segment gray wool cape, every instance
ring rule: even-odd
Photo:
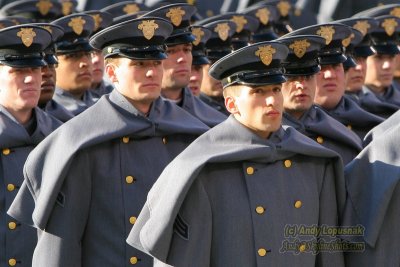
[[[321,146],[298,132],[292,127],[282,128],[276,132],[267,140],[259,137],[238,122],[234,117],[230,116],[227,120],[202,135],[168,165],[150,191],[146,203],[141,212],[127,239],[129,244],[153,256],[156,263],[163,267],[165,263],[175,266],[322,266],[329,263],[333,266],[343,266],[342,253],[304,253],[300,255],[297,250],[301,237],[295,237],[296,247],[293,251],[285,246],[284,225],[337,225],[345,199],[345,194],[342,164],[340,158],[336,153]],[[258,256],[260,246],[265,248],[266,257]],[[302,200],[297,207],[293,206],[297,198]],[[307,236],[306,240],[313,240],[313,236]]]
[[[208,127],[177,106],[160,98],[154,101],[148,117],[143,116],[115,89],[110,95],[105,95],[89,109],[67,122],[44,141],[30,154],[24,168],[24,182],[8,212],[12,216],[25,223],[42,230],[33,258],[33,266],[129,266],[131,261],[140,261],[143,266],[152,266],[152,259],[129,247],[125,241],[131,227],[143,204],[148,191],[165,166],[192,141],[199,135],[206,131]]]
[[[318,142],[318,141],[325,147],[333,150],[339,154],[342,158],[344,165],[351,161],[362,149],[362,140],[353,132],[341,123],[329,115],[323,110],[317,106],[313,105],[299,120],[291,116],[285,112],[283,116],[283,120],[282,124],[291,126],[312,139]]]
[[[62,122],[65,122],[69,120],[74,117],[74,115],[64,107],[57,102],[52,99],[51,100],[47,102],[43,109],[45,112],[56,118]]]
[[[354,132],[363,140],[366,134],[373,128],[384,121],[384,119],[369,112],[363,109],[347,95],[344,95],[338,104],[334,109],[330,110],[324,109],[328,114],[346,126]]]
[[[368,132],[363,141],[364,146],[367,146],[372,140],[381,136],[388,130],[398,125],[400,121],[400,111],[398,111],[388,118],[382,123],[375,127],[370,131]]]
[[[60,88],[56,87],[55,92],[53,96],[53,100],[62,106],[70,112],[75,116],[79,114],[91,106],[98,100],[98,96],[94,95],[89,89],[84,93],[83,98],[84,99],[76,99],[73,95],[66,91]]]
[[[345,253],[346,262],[346,266],[369,266],[373,267],[384,266],[400,266],[400,232],[398,229],[400,222],[400,160],[399,151],[400,137],[399,133],[400,129],[400,125],[396,125],[389,129],[382,135],[373,139],[354,160],[347,165],[345,169],[346,188],[348,193],[342,225],[361,225],[365,227],[364,235],[360,237],[352,236],[345,237],[350,241],[365,242],[365,249],[363,252],[351,252]]]
[[[0,147],[2,152],[0,156],[1,160],[0,165],[0,220],[2,223],[0,225],[0,266],[9,266],[9,259],[16,259],[18,266],[30,267],[33,251],[37,241],[37,235],[34,229],[17,221],[6,214],[7,209],[9,208],[23,181],[23,167],[28,155],[34,148],[39,143],[54,130],[61,125],[61,122],[48,115],[37,107],[32,111],[36,121],[36,127],[30,136],[27,131],[4,107],[0,106]],[[16,228],[9,228],[9,223],[13,224]],[[4,151],[8,149],[9,153]]]

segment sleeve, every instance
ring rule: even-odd
[[[81,266],[81,241],[89,212],[91,195],[91,174],[88,156],[85,152],[80,152],[74,158],[65,180],[57,197],[57,199],[44,231],[39,231],[38,236],[38,242],[34,252],[32,263],[32,267],[47,266],[69,267],[72,266],[77,267]]]
[[[167,259],[167,263],[175,267],[186,266],[190,266],[194,267],[199,266],[210,266],[210,262],[212,237],[212,218],[211,205],[206,191],[200,178],[196,180],[190,188],[175,220],[174,226],[174,230],[171,242]]]

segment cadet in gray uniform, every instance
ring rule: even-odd
[[[57,76],[55,93],[53,99],[68,110],[75,116],[82,112],[95,103],[98,97],[92,94],[91,89],[92,79],[92,67],[91,56],[93,49],[89,44],[88,38],[94,28],[94,19],[89,15],[81,13],[78,13],[66,16],[52,22],[64,29],[64,36],[56,42],[56,51],[59,63],[56,69]]]
[[[46,64],[41,53],[51,42],[51,36],[49,32],[41,27],[27,24],[22,26],[12,26],[0,31],[0,79],[0,147],[1,151],[0,176],[0,266],[17,266],[30,267],[33,252],[37,239],[36,230],[10,217],[6,213],[23,182],[23,167],[28,155],[35,146],[62,123],[50,116],[37,107],[40,94],[40,87],[41,75],[40,68]]]
[[[215,110],[193,95],[188,87],[190,79],[192,60],[192,42],[195,38],[189,29],[191,16],[195,13],[196,9],[194,6],[187,4],[170,4],[147,13],[142,16],[155,16],[163,18],[171,22],[174,27],[174,31],[166,41],[168,58],[163,61],[163,65],[164,73],[162,85],[162,96],[175,103],[206,124],[211,127],[216,125],[226,119],[226,116]]]
[[[321,146],[290,127],[281,127],[283,104],[280,84],[285,81],[280,64],[289,51],[284,45],[276,42],[261,42],[236,51],[216,62],[210,70],[210,74],[223,82],[227,108],[232,114],[228,119],[201,136],[168,165],[150,191],[145,205],[127,240],[129,244],[150,254],[160,262],[176,266],[344,266],[342,253],[338,251],[324,252],[312,246],[316,242],[324,243],[326,239],[322,236],[301,236],[287,229],[302,225],[318,227],[324,224],[335,227],[344,203],[344,183],[340,158],[336,153]]]
[[[110,94],[104,96],[93,106],[61,127],[50,137],[41,143],[30,155],[25,168],[25,181],[9,211],[12,216],[41,230],[33,258],[33,266],[86,266],[130,266],[135,263],[141,266],[152,266],[152,258],[128,246],[125,240],[145,201],[147,193],[165,166],[196,137],[207,130],[207,126],[174,104],[160,98],[162,71],[161,61],[166,58],[163,42],[173,30],[169,22],[155,17],[149,18],[133,20],[105,29],[92,37],[91,44],[94,48],[104,50],[106,60],[106,72],[116,89]]]
[[[319,107],[313,104],[317,83],[317,76],[320,69],[317,60],[319,57],[321,64],[333,63],[340,64],[346,60],[342,48],[342,39],[347,38],[351,33],[351,28],[344,24],[322,24],[299,29],[284,36],[279,39],[289,47],[291,53],[288,57],[284,66],[289,80],[283,84],[284,106],[285,114],[284,112],[283,124],[289,125],[294,127],[301,132],[326,147],[335,151],[340,154],[345,164],[351,161],[362,149],[362,143],[360,138],[353,132],[341,123],[329,115]],[[300,38],[301,35],[322,35],[325,39],[325,45],[321,46],[320,40],[316,45],[314,39]]]

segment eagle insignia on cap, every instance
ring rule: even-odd
[[[392,9],[390,13],[390,15],[396,16],[396,17],[400,18],[400,7],[396,7]]]
[[[140,25],[139,23],[138,28],[140,30],[142,30],[144,37],[148,40],[149,40],[154,36],[155,30],[159,27],[157,23],[154,22],[154,20],[145,20],[147,21],[143,21]]]
[[[268,66],[272,61],[273,55],[277,52],[275,51],[277,50],[270,45],[266,45],[268,46],[263,46],[258,48],[258,49],[255,53],[255,55],[259,57],[263,63],[264,64]]]
[[[291,4],[290,6],[289,2],[286,1],[282,1],[277,4],[277,7],[279,11],[281,16],[284,17],[288,16],[289,12],[290,8],[291,10]]]
[[[182,21],[182,17],[184,16],[186,12],[185,11],[180,8],[182,7],[179,7],[175,8],[170,8],[168,12],[166,13],[166,17],[170,18],[171,21],[173,25],[177,26],[176,27],[180,25]]]
[[[384,29],[385,31],[388,36],[392,36],[395,31],[395,30],[398,25],[398,23],[394,20],[396,19],[385,19],[383,23],[381,25]]]
[[[248,21],[247,20],[244,16],[233,16],[231,20],[232,21],[236,24],[237,28],[236,26],[236,32],[239,33],[243,30],[244,26]]]
[[[364,37],[367,34],[368,30],[371,26],[370,25],[367,21],[357,21],[356,24],[353,25],[353,28],[361,32]]]
[[[330,44],[333,38],[333,34],[335,33],[334,27],[332,26],[321,26],[319,30],[318,29],[317,34],[324,38],[325,38],[325,44],[328,45]]]
[[[40,27],[42,27],[42,28],[47,30],[48,32],[52,33],[52,30],[50,26],[44,26],[46,25]]]
[[[36,36],[36,34],[33,30],[33,28],[21,28],[19,32],[18,31],[17,36],[21,38],[22,42],[26,47],[30,47],[32,45],[34,37]]]
[[[123,11],[127,14],[134,14],[140,11],[140,9],[137,4],[127,4],[123,9]]]
[[[258,19],[259,17],[260,22],[265,25],[267,25],[269,21],[270,14],[271,14],[269,10],[266,8],[261,8],[263,9],[259,9],[256,13],[257,14],[255,14]]]
[[[342,40],[342,44],[344,47],[348,47],[351,42],[351,40],[355,37],[354,33],[351,33],[350,36]]]
[[[36,2],[36,7],[37,7],[41,15],[43,16],[47,15],[49,11],[53,5],[49,0],[42,0],[37,3]]]
[[[202,36],[204,36],[204,31],[200,28],[194,28],[192,29],[192,33],[196,38],[193,42],[192,41],[193,45],[198,46],[201,41]]]
[[[70,26],[77,35],[80,35],[83,31],[83,26],[86,22],[82,17],[78,16],[80,17],[71,18],[70,23],[69,21],[68,26]]]
[[[229,23],[220,23],[214,28],[214,32],[217,32],[219,37],[222,41],[226,41],[227,40],[229,36],[229,32],[230,28],[228,24]]]
[[[94,20],[94,31],[97,31],[99,28],[103,19],[102,18],[100,14],[93,14],[95,15],[91,15]]]
[[[65,16],[69,15],[70,14],[71,14],[73,3],[69,1],[64,1],[66,2],[62,2],[62,14]]]
[[[294,51],[294,53],[298,58],[302,58],[306,52],[308,47],[310,47],[310,43],[305,39],[303,40],[298,40],[293,42],[289,47],[290,48]]]

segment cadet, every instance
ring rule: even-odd
[[[195,13],[196,9],[193,5],[183,4],[174,4],[166,5],[145,14],[142,16],[155,16],[163,18],[171,22],[174,27],[173,33],[166,41],[168,58],[163,61],[163,65],[164,73],[162,85],[162,96],[175,103],[209,126],[212,127],[226,119],[226,116],[210,107],[192,94],[188,86],[190,79],[192,60],[192,42],[195,39],[189,28],[191,16]]]
[[[344,24],[323,24],[302,28],[292,32],[278,39],[285,43],[290,49],[291,54],[289,55],[285,64],[286,74],[289,78],[287,82],[283,84],[284,106],[285,114],[284,112],[283,124],[289,125],[294,127],[301,132],[326,147],[335,151],[340,154],[345,164],[351,161],[362,149],[362,143],[360,139],[357,135],[313,103],[316,98],[315,94],[319,69],[317,58],[320,58],[321,64],[333,63],[340,64],[347,58],[343,55],[341,40],[350,36],[351,29]],[[296,36],[305,35],[322,35],[325,39],[325,46],[313,44],[312,39],[302,38]]]
[[[51,36],[49,32],[41,27],[30,25],[8,27],[0,31],[0,86],[0,146],[1,150],[0,181],[0,266],[21,266],[30,267],[33,252],[37,239],[36,231],[32,228],[17,221],[6,214],[23,181],[23,166],[30,151],[50,133],[62,123],[48,115],[37,107],[40,94],[41,73],[39,68],[46,64],[41,53],[51,42]]]
[[[106,64],[106,72],[115,87],[112,93],[105,95],[93,106],[61,127],[50,137],[34,150],[27,161],[25,171],[25,181],[9,211],[12,216],[36,227],[41,230],[33,258],[33,266],[129,266],[133,264],[152,266],[151,258],[128,246],[125,240],[143,205],[148,191],[165,166],[197,136],[209,128],[174,104],[160,98],[162,71],[161,61],[166,58],[163,48],[163,42],[173,30],[169,22],[155,17],[133,20],[105,29],[91,38],[91,46],[105,52]]]
[[[223,82],[227,109],[233,114],[228,119],[201,136],[168,165],[150,191],[145,205],[127,240],[132,245],[150,254],[159,261],[175,266],[307,266],[323,265],[343,266],[342,252],[328,253],[316,249],[312,254],[311,247],[314,242],[324,243],[326,239],[313,236],[301,237],[294,233],[285,235],[285,228],[289,225],[325,225],[335,226],[344,200],[344,187],[340,159],[337,154],[319,145],[290,127],[281,127],[283,101],[280,84],[285,81],[280,64],[289,51],[284,45],[276,42],[261,42],[238,50],[216,62],[210,69],[210,74]]]
[[[56,70],[57,76],[55,93],[53,99],[68,110],[75,116],[85,110],[90,106],[94,104],[98,97],[93,94],[90,89],[92,82],[92,61],[91,57],[93,49],[89,44],[88,38],[94,28],[94,19],[89,15],[81,13],[65,16],[52,23],[63,28],[64,34],[62,38],[60,38],[56,44],[56,52],[59,62]]]

